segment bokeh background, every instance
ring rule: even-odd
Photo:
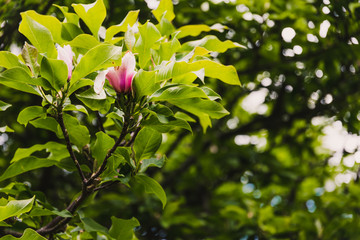
[[[246,46],[246,49],[231,49],[224,53],[215,55],[223,64],[236,66],[243,87],[226,86],[220,82],[207,79],[208,85],[222,96],[222,102],[231,114],[225,118],[212,122],[213,126],[204,135],[199,124],[193,123],[194,134],[179,130],[165,136],[161,151],[166,154],[168,161],[163,169],[151,169],[150,175],[159,181],[167,193],[168,203],[164,211],[157,198],[145,195],[140,190],[118,185],[100,193],[83,210],[104,226],[110,226],[110,216],[125,218],[136,217],[142,225],[135,230],[139,239],[347,239],[359,239],[360,189],[359,181],[360,143],[360,79],[359,75],[360,57],[360,1],[339,0],[174,0],[175,26],[180,27],[185,24],[222,24],[229,27],[221,32],[214,31],[210,33],[222,40],[229,39]],[[14,106],[0,113],[0,172],[4,171],[17,148],[57,139],[50,133],[30,126],[25,127],[16,123],[17,115],[24,107],[40,103],[41,98],[19,93],[0,84],[0,99]],[[62,19],[61,12],[51,4],[71,7],[71,3],[89,3],[93,1],[0,0],[0,50],[8,50],[17,53],[26,39],[17,31],[20,20],[20,12],[31,9],[43,14],[54,14]],[[12,181],[27,182],[32,191],[42,191],[50,202],[62,209],[80,188],[76,175],[52,167],[21,175]],[[120,23],[129,10],[140,9],[139,22],[144,23],[148,18],[157,23],[150,10],[156,5],[156,1],[121,0],[117,1],[105,0],[109,17],[104,22],[105,27]],[[13,129],[16,133],[3,133],[5,124]],[[1,188],[10,182],[1,182]],[[193,40],[189,36],[181,41]]]

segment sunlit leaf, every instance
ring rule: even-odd
[[[97,0],[97,1],[91,4],[72,4],[74,10],[81,19],[83,20],[90,30],[95,37],[98,38],[98,32],[106,16],[106,9],[103,0]]]
[[[121,23],[117,25],[114,25],[108,28],[106,32],[106,36],[104,41],[111,42],[114,36],[120,32],[126,32],[129,24],[129,26],[133,26],[137,20],[139,12],[139,10],[135,10],[137,11],[129,11],[128,13]]]
[[[31,210],[32,206],[34,202],[35,196],[34,197],[24,200],[13,200],[7,203],[6,206],[0,206],[0,221],[2,221],[10,217],[17,216],[18,216]]]

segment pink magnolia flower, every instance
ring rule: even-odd
[[[60,60],[64,61],[66,63],[68,70],[68,79],[70,79],[72,75],[73,63],[72,64],[73,57],[73,53],[70,45],[64,45],[64,47],[60,47],[60,46],[57,47],[58,53],[57,59]]]
[[[116,92],[121,93],[126,93],[131,91],[132,89],[132,82],[134,77],[136,73],[135,69],[136,63],[135,57],[132,52],[128,51],[122,58],[122,61],[121,66],[113,67],[108,69],[108,74],[107,72],[106,77]]]

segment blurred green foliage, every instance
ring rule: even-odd
[[[338,126],[343,132],[342,139],[351,136],[357,140],[360,107],[358,93],[360,88],[359,73],[360,5],[357,1],[343,0],[332,1],[306,0],[291,1],[277,0],[228,0],[222,1],[176,0],[174,8],[175,15],[174,24],[179,27],[185,24],[206,24],[210,26],[217,23],[227,26],[222,32],[212,31],[220,40],[230,39],[248,47],[244,50],[234,49],[218,56],[222,63],[236,66],[243,88],[230,87],[218,82],[213,82],[212,88],[222,96],[222,101],[231,115],[215,122],[204,135],[200,126],[194,125],[194,135],[182,130],[166,135],[166,141],[162,148],[168,159],[163,170],[151,169],[151,175],[161,183],[167,193],[168,203],[163,211],[160,202],[144,196],[142,191],[137,189],[131,190],[119,185],[97,195],[97,201],[87,203],[86,214],[105,226],[110,226],[110,215],[122,218],[136,217],[142,226],[137,228],[138,239],[359,239],[360,187],[358,181],[358,161],[345,164],[345,158],[356,156],[358,143],[339,141],[337,151],[324,149],[322,139],[325,126]],[[0,166],[5,168],[17,148],[52,140],[55,136],[29,126],[25,129],[15,123],[18,111],[38,100],[29,95],[16,95],[13,90],[0,86],[0,99],[14,106],[0,113],[0,126],[7,125],[17,130],[16,134],[1,134]],[[50,202],[61,209],[80,187],[73,176],[54,168],[48,168],[23,175],[17,180],[23,182],[31,179],[32,188],[22,190],[25,196],[31,191],[42,191]],[[22,46],[24,39],[17,31],[21,11],[32,9],[44,14],[54,12],[60,16],[61,12],[50,4],[70,5],[72,1],[18,1],[0,3],[0,49],[10,49],[12,42]],[[118,24],[129,10],[140,9],[140,22],[153,16],[144,1],[106,1],[109,18],[105,20],[105,25]],[[291,40],[287,40],[285,28],[292,28],[296,34]],[[334,155],[342,161],[334,164]],[[192,40],[190,35],[183,40]]]

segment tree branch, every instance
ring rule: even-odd
[[[81,169],[80,165],[73,151],[69,137],[69,135],[64,123],[63,118],[63,113],[64,112],[60,111],[58,113],[58,119],[57,117],[58,123],[59,123],[61,128],[66,142],[67,148],[68,151],[75,165],[82,180],[83,184],[87,181],[85,176]]]

